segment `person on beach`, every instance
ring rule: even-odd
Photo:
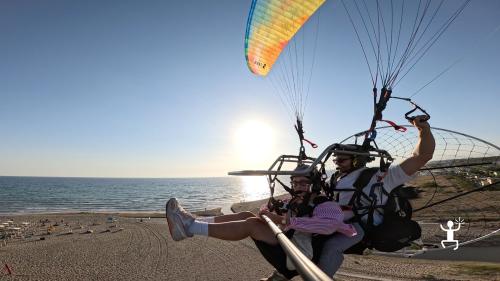
[[[406,159],[398,165],[392,165],[385,173],[380,170],[372,176],[368,183],[362,190],[365,194],[369,195],[371,188],[381,178],[383,182],[383,187],[387,193],[411,179],[414,174],[429,161],[432,159],[435,147],[435,141],[431,131],[430,126],[425,116],[418,116],[413,120],[413,124],[419,131],[419,139],[412,156]],[[359,222],[352,222],[358,235],[350,236],[334,234],[323,243],[321,255],[319,259],[318,266],[328,275],[333,277],[335,273],[340,267],[343,261],[344,251],[359,243],[363,238],[364,232]],[[335,185],[335,189],[352,189],[355,182],[360,175],[362,171],[366,169],[366,163],[370,160],[365,157],[348,154],[337,153],[333,160],[337,167],[338,173],[331,178],[331,185]],[[353,191],[340,191],[336,200],[343,209],[348,209],[352,206],[350,201],[353,196]],[[379,213],[374,212],[373,221],[373,225],[378,225],[382,222],[383,218]],[[374,194],[381,194],[378,202],[381,206],[387,202],[387,197],[381,192],[375,190]],[[351,220],[354,216],[353,211],[345,211],[344,214],[346,220]],[[367,218],[365,216],[360,219],[365,223]]]
[[[179,241],[194,235],[201,235],[231,241],[241,240],[248,237],[252,238],[260,251],[269,263],[275,267],[276,271],[270,276],[260,280],[287,280],[298,274],[283,250],[274,234],[260,216],[265,215],[284,230],[283,231],[306,256],[317,262],[320,253],[320,249],[313,248],[314,235],[330,235],[334,233],[347,237],[351,237],[357,234],[355,228],[350,224],[344,223],[343,213],[337,202],[321,199],[326,197],[320,195],[320,189],[314,188],[311,176],[291,176],[291,183],[294,196],[286,202],[290,206],[288,215],[279,215],[263,207],[259,212],[258,216],[250,212],[243,212],[204,219],[199,219],[183,209],[175,198],[170,199],[166,205],[166,216],[170,233],[174,241]],[[299,165],[295,171],[308,169],[308,165]],[[305,212],[301,206],[312,206],[312,210]]]

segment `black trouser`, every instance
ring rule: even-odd
[[[286,265],[287,256],[280,244],[275,245],[271,245],[262,241],[257,240],[253,239],[257,247],[266,260],[279,272],[287,278],[290,279],[299,274],[296,270],[289,270]],[[321,252],[324,242],[332,235],[315,235],[312,237],[313,255],[312,261],[317,264],[318,263]],[[293,234],[293,231],[284,233],[290,239]]]
[[[275,245],[271,245],[262,241],[257,240],[253,239],[257,247],[266,260],[279,272],[287,278],[290,279],[299,274],[294,270],[292,271],[287,268],[286,265],[287,256],[282,248],[279,244]]]

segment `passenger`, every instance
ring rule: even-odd
[[[335,232],[342,236],[350,237],[356,235],[356,230],[352,225],[344,223],[343,213],[338,204],[320,195],[321,188],[315,187],[314,180],[311,175],[305,176],[291,176],[293,195],[291,199],[286,201],[290,208],[290,215],[280,215],[265,208],[260,209],[258,216],[250,212],[243,212],[210,218],[206,221],[198,219],[181,207],[175,198],[170,199],[166,205],[166,215],[170,233],[176,242],[195,235],[208,236],[224,240],[235,241],[249,237],[253,239],[256,245],[268,262],[275,267],[276,271],[270,277],[260,280],[287,280],[298,274],[287,258],[275,235],[260,216],[265,215],[282,228],[285,233],[308,258],[318,261],[319,255],[315,257],[312,242],[312,235],[318,234],[329,235]],[[299,165],[295,171],[305,170],[310,167],[306,165]]]

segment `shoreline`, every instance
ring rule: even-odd
[[[9,212],[0,213],[0,217],[32,216],[55,215],[65,215],[70,214],[74,215],[83,214],[111,214],[128,216],[136,214],[138,216],[156,218],[165,217],[164,211],[146,210],[147,211],[125,210],[99,210],[95,211],[89,210],[79,210],[75,209],[75,210],[48,211],[32,212],[19,212],[7,213]],[[261,205],[267,203],[268,198],[258,200],[241,202],[223,205],[213,208],[202,210],[192,211],[191,213],[201,216],[209,216],[226,214],[233,212],[252,210],[256,213]],[[287,196],[285,193],[281,195],[275,196],[275,198],[281,199]]]
[[[60,211],[62,212],[52,212],[30,213],[0,213],[0,217],[10,218],[31,216],[55,216],[59,215],[63,216],[76,215],[114,215],[123,217],[134,218],[165,218],[165,212],[145,211],[106,211],[74,211],[66,212]],[[191,212],[198,216],[215,216],[222,215],[222,208],[215,208],[202,211],[197,211]]]

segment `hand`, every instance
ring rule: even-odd
[[[413,117],[415,118],[411,121],[414,126],[420,130],[425,129],[430,129],[430,126],[428,122],[427,123],[428,117],[429,116],[423,115],[419,115],[415,117]]]
[[[271,212],[266,208],[263,209],[260,209],[258,212],[258,216],[266,215]]]
[[[281,224],[283,217],[267,210],[261,210],[263,211],[259,211],[259,215],[261,218],[264,214],[265,215],[270,219],[276,224]]]

